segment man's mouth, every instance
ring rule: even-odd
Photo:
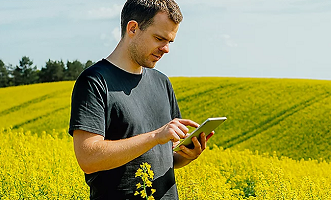
[[[157,60],[161,59],[162,55],[158,56],[159,55],[152,54]]]

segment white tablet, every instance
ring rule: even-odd
[[[209,118],[205,121],[197,128],[184,139],[177,145],[173,148],[173,151],[178,151],[182,149],[178,148],[182,145],[187,146],[185,147],[193,148],[194,146],[193,147],[192,137],[196,136],[199,140],[199,136],[203,131],[207,137],[209,133],[210,133],[215,129],[227,119],[226,117],[219,117],[215,118]]]

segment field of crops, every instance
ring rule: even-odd
[[[328,162],[306,161],[296,161],[285,157],[280,159],[276,156],[258,153],[247,150],[243,151],[233,150],[215,147],[211,150],[207,149],[200,157],[189,165],[175,171],[180,199],[197,200],[262,199],[272,200],[279,199],[294,199],[298,200],[313,199],[331,199],[331,166]],[[67,135],[65,131],[48,134],[44,133],[37,135],[30,132],[6,130],[1,129],[0,134],[1,139],[0,158],[0,200],[34,199],[88,199],[89,191],[85,183],[83,173],[76,162],[71,137]]]
[[[74,82],[62,82],[38,84],[4,88],[0,88],[0,127],[6,128],[11,127],[15,129],[22,128],[26,130],[30,130],[33,132],[40,133],[43,131],[52,132],[53,129],[61,130],[67,128],[70,112],[70,97]]]
[[[203,122],[207,116],[225,116],[229,119],[222,126],[216,129],[216,133],[210,141],[210,144],[215,144],[224,148],[231,148],[240,150],[249,149],[254,151],[267,152],[271,153],[276,150],[279,156],[287,156],[295,159],[308,158],[320,159],[321,158],[329,160],[331,157],[330,144],[329,140],[331,136],[329,132],[331,128],[331,81],[311,80],[269,79],[221,78],[211,78],[178,78],[172,79],[183,117],[193,119],[199,123]]]
[[[171,78],[183,116],[201,123],[208,117],[225,116],[229,119],[219,128],[209,142],[210,149],[206,150],[200,158],[182,169],[176,170],[176,178],[181,199],[331,199],[331,169],[329,148],[331,103],[331,82],[318,80],[263,79],[233,78],[187,78]],[[70,95],[74,82],[60,82],[5,88],[0,88],[0,199],[88,199],[88,188],[84,181],[83,173],[79,168],[73,152],[72,139],[67,133],[70,109]]]

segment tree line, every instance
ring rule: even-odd
[[[37,66],[33,66],[33,62],[28,56],[23,56],[18,65],[14,66],[10,64],[6,65],[0,58],[0,87],[16,86],[20,85],[24,85],[37,83],[50,82],[72,80],[76,80],[80,73],[85,69],[94,63],[89,59],[86,63],[82,63],[77,60],[72,61],[67,61],[66,64],[62,61],[54,61],[49,59],[46,63],[41,69],[42,70],[37,69]]]

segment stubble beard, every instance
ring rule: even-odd
[[[132,42],[129,47],[129,51],[132,61],[136,63],[140,66],[148,68],[154,68],[156,63],[148,60],[148,57],[145,57],[144,51],[140,50],[141,48],[139,50],[139,44],[136,43],[138,42]]]

